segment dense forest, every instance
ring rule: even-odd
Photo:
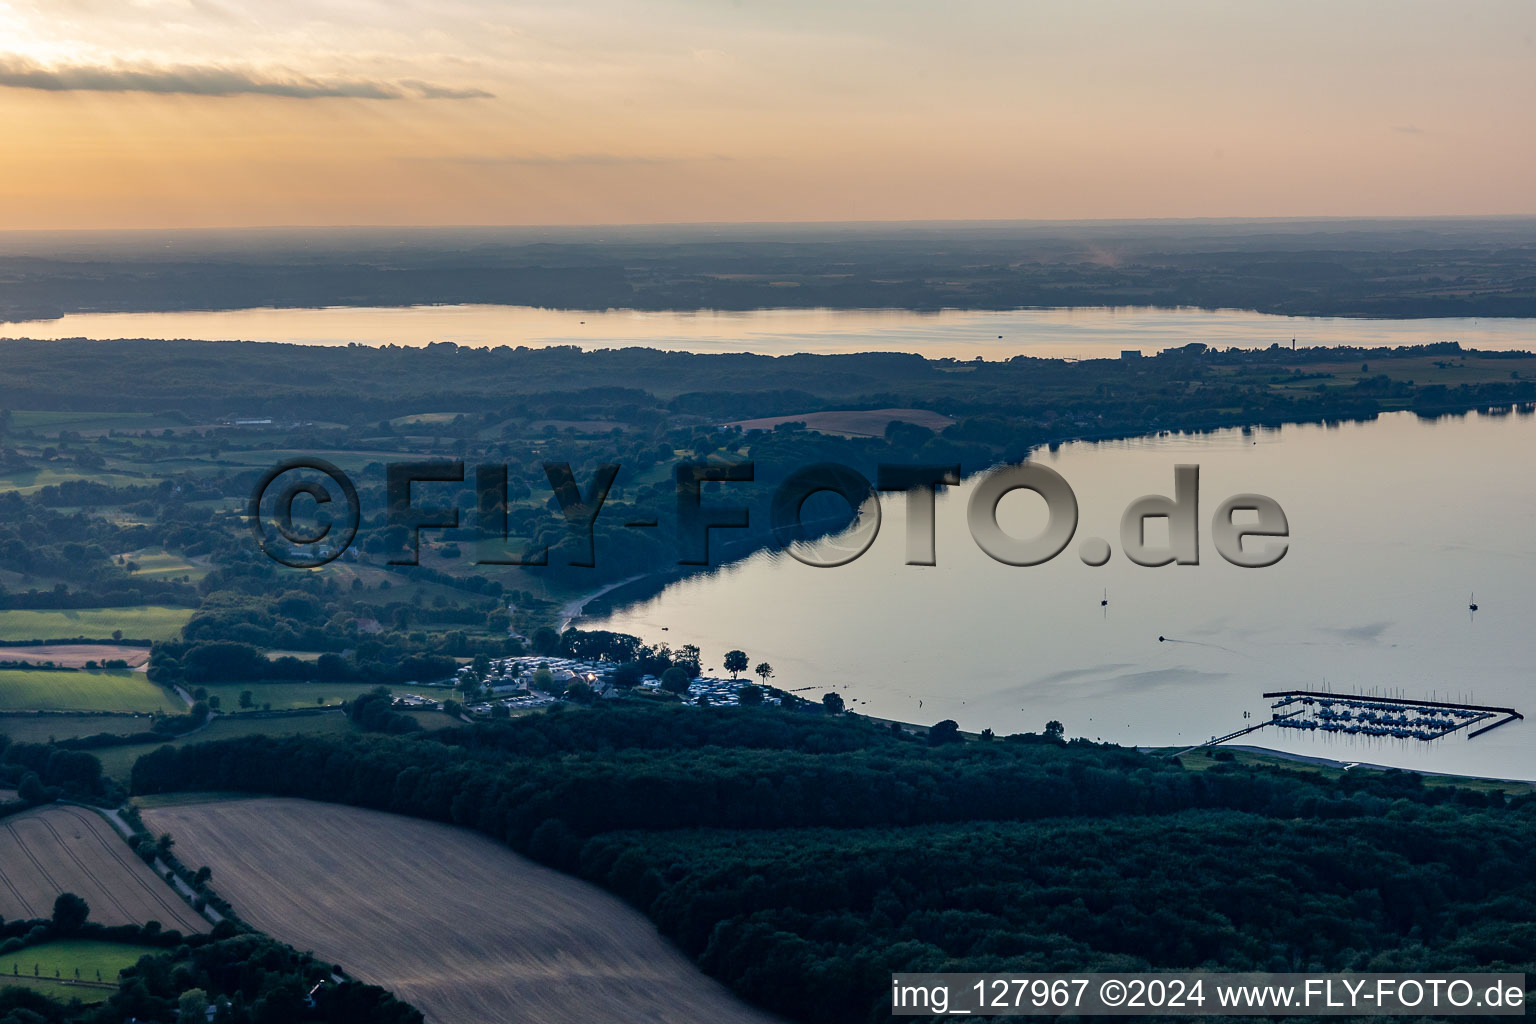
[[[1167,759],[1042,733],[967,741],[942,728],[920,737],[824,711],[625,707],[576,710],[424,735],[245,739],[162,749],[138,761],[131,782],[139,794],[208,788],[307,797],[425,817],[478,829],[540,860],[611,888],[646,913],[705,969],[754,1001],[801,1021],[884,1020],[890,971],[1210,968],[1234,970],[1511,970],[1536,969],[1536,798],[1433,787],[1410,773],[1353,774],[1335,781],[1302,772],[1257,771],[1226,763],[1197,774]]]

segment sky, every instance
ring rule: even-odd
[[[1483,215],[1536,214],[1536,5],[1526,0],[1319,2],[904,0],[570,0],[561,4],[479,0],[0,0],[0,229],[334,225],[579,224],[891,220]]]

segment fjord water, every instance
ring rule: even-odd
[[[577,345],[587,349],[641,346],[697,352],[750,352],[768,355],[873,351],[910,352],[932,357],[1003,359],[1020,353],[1042,357],[1101,358],[1131,349],[1147,354],[1197,341],[1216,347],[1319,346],[1395,346],[1457,341],[1466,347],[1501,350],[1536,348],[1536,333],[1529,319],[1459,318],[1384,320],[1277,316],[1238,310],[1083,308],[921,312],[894,310],[769,309],[740,312],[607,310],[589,312],[489,305],[462,305],[389,308],[255,309],[216,311],[70,314],[57,319],[0,324],[0,337],[118,339],[150,338],[231,339],[323,345],[349,344],[421,346],[438,341],[476,347]]]
[[[972,542],[964,520],[972,480],[940,493],[936,510],[937,566],[905,566],[904,497],[885,495],[878,538],[858,561],[836,568],[813,568],[775,550],[670,586],[655,598],[579,625],[635,633],[653,642],[698,643],[716,670],[726,649],[739,648],[775,668],[774,684],[814,699],[835,689],[855,711],[924,725],[952,717],[966,730],[1037,731],[1050,719],[1061,719],[1069,734],[1133,745],[1189,745],[1269,717],[1264,691],[1301,688],[1469,700],[1536,711],[1536,416],[1530,410],[1427,420],[1400,412],[1369,422],[1069,444],[1036,457],[1064,476],[1076,492],[1081,519],[1073,542],[1048,565],[1018,569],[991,560]],[[1505,778],[1536,779],[1536,746],[1530,721],[1511,723],[1471,741],[1461,734],[1431,742],[1314,736],[1267,728],[1239,741],[1324,758]],[[1121,511],[1141,494],[1172,494],[1175,465],[1200,465],[1200,565],[1145,568],[1128,562],[1118,541]],[[1224,498],[1244,491],[1268,495],[1286,510],[1291,532],[1288,554],[1273,567],[1246,570],[1223,561],[1210,541],[1210,517]],[[1045,522],[1044,502],[1024,490],[1003,498],[998,518],[1012,534],[1034,536]],[[1115,551],[1108,565],[1092,569],[1078,558],[1079,543],[1094,536],[1111,540]]]

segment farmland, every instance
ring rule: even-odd
[[[199,564],[179,555],[160,549],[151,549],[137,552],[126,553],[121,557],[127,562],[132,564],[135,575],[146,578],[188,578],[193,581],[202,580],[209,571],[208,566]]]
[[[377,684],[369,682],[337,683],[299,683],[206,684],[201,685],[209,695],[219,697],[219,709],[222,714],[241,713],[239,698],[243,692],[249,691],[255,708],[261,708],[268,704],[275,710],[336,706],[374,688]]]
[[[153,724],[153,716],[148,714],[122,715],[95,713],[49,713],[0,713],[0,735],[8,736],[14,742],[45,743],[106,733],[125,735],[150,729]]]
[[[205,727],[182,737],[94,749],[90,752],[101,762],[105,776],[126,780],[136,759],[166,744],[175,746],[185,742],[207,742],[261,734],[273,736],[334,734],[352,732],[352,724],[339,709],[316,714],[272,716],[250,714],[218,715]],[[0,715],[0,732],[19,742],[45,742],[101,733],[127,734],[147,730],[152,723],[146,718],[97,715]],[[445,714],[429,710],[403,711],[428,730],[448,728],[461,723]]]
[[[274,660],[281,657],[292,657],[298,660],[312,662],[317,661],[322,652],[278,649],[265,651],[267,657]]]
[[[181,737],[149,743],[132,743],[122,746],[105,746],[92,752],[100,763],[103,774],[126,781],[137,759],[166,745],[179,746],[183,743],[207,743],[251,735],[318,735],[352,731],[352,723],[340,711],[327,711],[320,714],[271,717],[252,715],[219,715],[204,728]],[[452,717],[435,711],[406,711],[425,729],[446,729],[456,724]],[[104,723],[96,728],[80,723],[78,735],[91,735],[97,732],[128,732],[147,727],[147,723],[134,723],[134,730],[107,724],[129,722],[126,718],[99,717],[96,722]],[[0,732],[4,732],[23,715],[0,716]],[[25,740],[26,734],[13,734],[11,740]],[[40,731],[46,726],[34,725]]]
[[[147,662],[150,652],[148,648],[113,644],[65,644],[61,645],[34,645],[0,648],[0,660],[41,664],[50,663],[61,667],[78,668],[84,667],[90,661],[101,662],[120,659],[130,667],[137,667]],[[0,613],[0,619],[15,612]]]
[[[84,671],[9,669],[0,671],[0,710],[11,711],[41,710],[181,713],[186,706],[165,689],[149,681],[145,674],[129,670],[106,670]]]
[[[33,494],[47,487],[72,481],[91,480],[112,486],[127,486],[142,485],[150,481],[144,478],[125,474],[96,471],[61,470],[52,468],[27,469],[0,474],[0,491],[14,491],[23,495]]]
[[[192,614],[192,608],[147,605],[133,607],[54,610],[0,610],[0,641],[11,642],[39,641],[78,638],[102,640],[120,630],[125,637],[141,640],[167,640],[177,636]]]
[[[76,998],[87,1003],[105,998],[115,990],[119,972],[137,962],[140,956],[159,951],[150,947],[123,943],[88,940],[59,940],[25,948],[0,958],[0,986],[17,985],[35,990],[65,1002]]]
[[[102,762],[104,775],[125,780],[137,758],[168,743],[173,746],[185,742],[204,742],[258,734],[277,736],[302,734],[345,733],[352,729],[350,722],[339,710],[320,714],[273,717],[239,716],[220,716],[212,720],[208,726],[180,739],[102,748],[91,752]],[[436,714],[431,717],[452,724],[446,715]],[[0,718],[0,729],[5,720]]]
[[[85,899],[91,909],[91,919],[104,924],[141,924],[155,919],[167,928],[188,932],[205,930],[206,922],[172,892],[168,885],[132,853],[108,823],[90,811],[70,806],[51,806],[0,820],[0,863],[6,866],[0,882],[0,915],[9,918],[49,917],[55,897],[69,891]]]
[[[366,981],[386,985],[436,1022],[575,1022],[636,1019],[677,1021],[766,1022],[774,1019],[738,1001],[660,937],[646,918],[613,896],[520,857],[488,838],[455,827],[366,810],[290,799],[252,799],[159,807],[143,812],[151,831],[172,833],[183,861],[211,866],[219,890],[251,924],[299,948],[312,949]],[[369,868],[355,870],[360,857]]]
[[[153,414],[125,412],[37,411],[16,410],[12,412],[13,425],[19,430],[33,431],[47,435],[54,435],[63,430],[85,433],[115,430],[138,431],[177,426],[177,421]]]
[[[1341,762],[1318,759],[1300,758],[1256,747],[1227,744],[1219,753],[1231,756],[1228,763],[1275,768],[1318,775],[1335,781],[1346,774]],[[1425,773],[1421,776],[1426,787],[1454,788],[1484,793],[1495,791],[1514,795],[1536,791],[1536,784],[1506,779],[1486,779],[1463,776]],[[1177,760],[1187,770],[1197,772],[1207,771],[1224,762],[1217,759],[1218,749],[1207,747],[1184,753]],[[1393,769],[1358,763],[1352,770],[1357,777]],[[1157,752],[1171,756],[1176,750],[1166,748]]]

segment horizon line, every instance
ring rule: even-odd
[[[74,235],[97,234],[315,231],[583,230],[750,228],[783,228],[787,227],[848,228],[1060,226],[1112,226],[1283,224],[1373,222],[1505,222],[1536,221],[1536,211],[1490,214],[1328,214],[1312,215],[1056,218],[940,218],[893,220],[822,220],[652,221],[597,223],[328,223],[246,224],[191,226],[0,228],[0,235]]]

